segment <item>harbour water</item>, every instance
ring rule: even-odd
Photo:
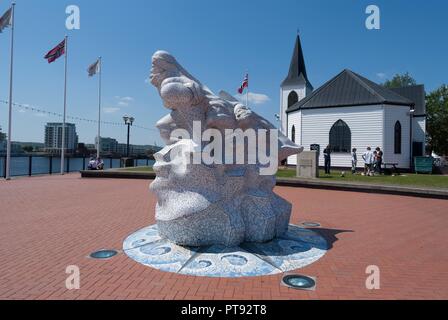
[[[59,173],[61,169],[60,168],[61,162],[59,157],[55,157],[35,156],[31,157],[27,156],[21,157],[11,157],[11,176],[25,176],[29,175],[30,167],[30,160],[31,162],[31,174],[35,175],[50,174],[50,168],[52,173]],[[88,164],[90,158],[67,158],[65,161],[65,170],[68,172],[77,172],[85,169]],[[120,168],[120,159],[112,159],[104,158],[104,169],[116,168]],[[141,159],[137,159],[135,165],[139,167],[150,165],[151,167],[154,163],[154,160]],[[0,178],[4,176],[5,168],[5,157],[0,157]]]

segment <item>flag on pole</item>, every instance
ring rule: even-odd
[[[12,8],[11,8],[7,10],[0,19],[0,33],[6,28],[11,26],[12,24]]]
[[[6,167],[6,172],[5,176],[6,180],[10,180],[11,168],[11,154],[12,144],[11,140],[12,132],[12,123],[13,89],[13,82],[14,48],[14,26],[15,22],[14,18],[15,10],[15,3],[13,2],[10,9],[6,11],[4,15],[0,19],[0,33],[7,27],[11,27],[11,34],[10,57],[10,71],[9,94],[8,131],[7,149],[6,162],[5,169]]]
[[[99,58],[96,62],[89,66],[87,70],[89,77],[93,77],[95,75],[99,73],[100,69],[100,62]]]
[[[47,53],[44,58],[47,59],[48,63],[52,63],[53,62],[63,55],[65,54],[66,45],[66,41],[64,40],[54,48]]]
[[[247,89],[249,85],[249,77],[247,73],[246,75],[241,86],[238,90],[239,95],[240,94],[244,94],[243,93],[246,87]]]

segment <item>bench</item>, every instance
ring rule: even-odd
[[[387,174],[389,173],[392,174],[398,175],[399,173],[397,166],[398,166],[398,163],[384,163],[384,173]],[[387,168],[389,167],[392,167],[392,169]]]

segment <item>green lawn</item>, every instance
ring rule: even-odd
[[[420,187],[441,188],[448,189],[448,176],[419,174],[403,174],[399,176],[382,176],[366,177],[359,174],[353,175],[348,171],[346,171],[345,177],[341,177],[341,172],[332,171],[334,172],[330,175],[326,175],[322,170],[320,173],[320,178],[324,181],[347,182],[351,182],[388,185],[411,186]],[[280,169],[277,174],[278,177],[287,178],[293,178],[297,175],[295,169]],[[136,168],[128,168],[123,170],[137,172],[152,172],[152,167],[140,167]]]
[[[421,174],[404,174],[397,176],[380,176],[368,177],[360,175],[361,174],[352,175],[350,171],[345,171],[345,177],[341,177],[341,171],[333,171],[331,175],[326,175],[324,171],[320,171],[320,178],[324,181],[347,182],[367,183],[374,184],[394,185],[405,186],[440,188],[448,188],[448,176]],[[281,169],[276,176],[280,177],[295,177],[296,173],[295,169]]]

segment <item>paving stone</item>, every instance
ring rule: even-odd
[[[202,299],[261,299],[265,298],[280,299],[448,299],[448,240],[446,236],[448,201],[386,195],[281,187],[274,191],[293,204],[292,223],[298,225],[305,221],[318,221],[323,227],[313,229],[327,239],[331,248],[323,258],[297,272],[317,278],[317,291],[310,293],[289,289],[280,285],[281,275],[235,279],[193,277],[164,272],[138,264],[122,253],[106,262],[87,258],[91,252],[104,248],[120,250],[124,240],[128,235],[155,222],[153,214],[155,199],[148,191],[149,180],[81,179],[78,173],[69,175],[22,178],[11,181],[0,181],[0,299]],[[66,267],[70,265],[78,265],[81,273],[81,290],[69,291],[65,288]],[[381,272],[381,289],[376,291],[365,289],[366,269],[368,265],[377,265]]]

